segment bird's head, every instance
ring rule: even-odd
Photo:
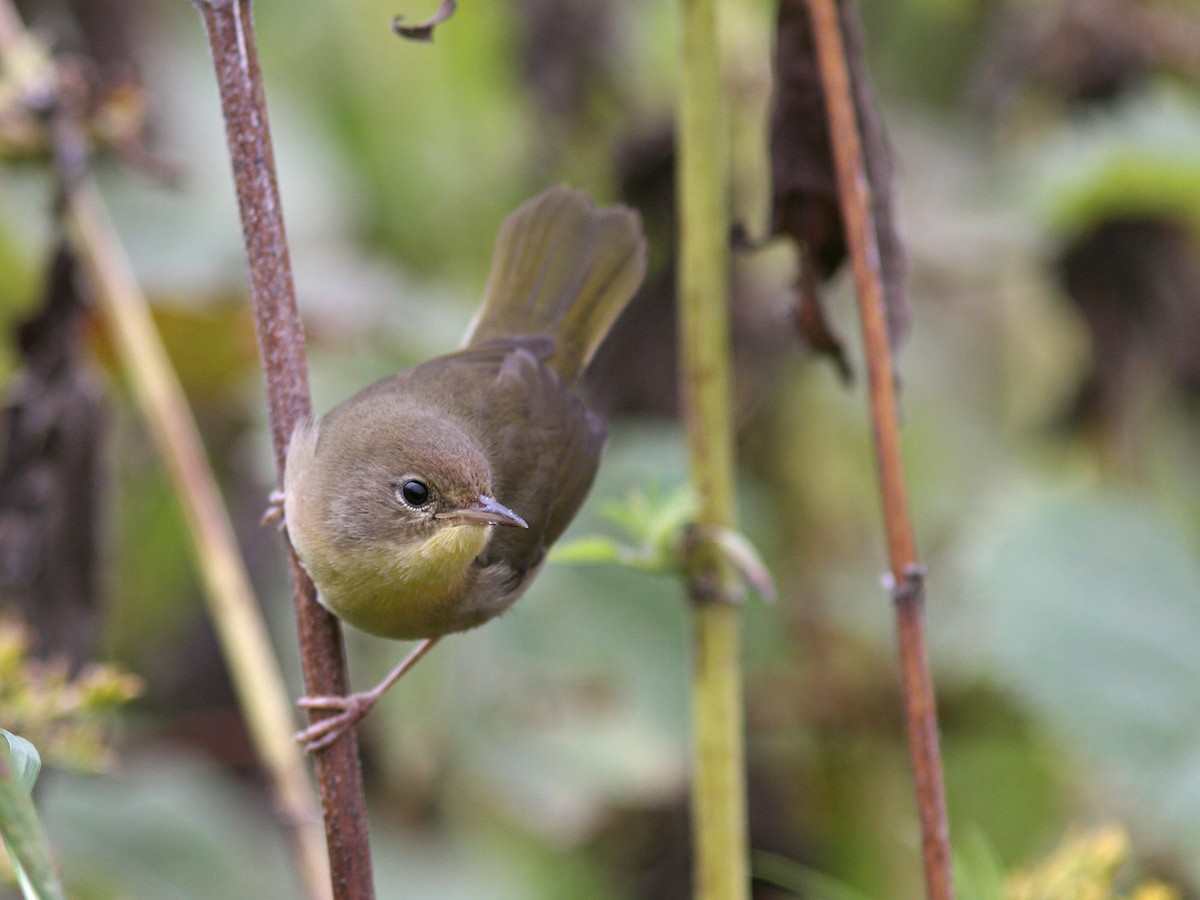
[[[328,483],[328,513],[336,522],[332,531],[353,544],[372,546],[386,545],[423,554],[453,551],[459,557],[475,547],[472,557],[485,547],[492,526],[529,527],[523,518],[494,497],[490,464],[481,449],[460,427],[442,418],[424,415],[408,419],[402,432],[396,432],[394,422],[360,428],[353,446],[328,448],[343,458],[330,469],[344,472],[340,483]]]

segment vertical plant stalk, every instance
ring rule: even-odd
[[[297,309],[265,103],[251,19],[250,0],[195,0],[203,19],[210,44],[219,89],[250,271],[250,284],[277,471],[277,483],[281,487],[288,443],[296,424],[312,415],[302,326]],[[334,897],[361,900],[374,896],[365,802],[356,733],[352,730],[314,757],[326,832]],[[339,622],[316,602],[316,591],[288,543],[288,558],[306,693],[317,696],[349,694],[349,683]],[[318,721],[330,713],[312,710],[309,720]]]
[[[876,235],[872,222],[861,140],[852,95],[836,0],[809,0],[818,58],[826,100],[841,206],[851,258],[867,357],[871,414],[897,620],[899,650],[908,735],[922,835],[922,854],[928,896],[934,900],[950,900],[954,896],[935,699],[924,633],[924,571],[918,559],[905,486],[898,426],[896,395]]]
[[[694,726],[692,807],[694,895],[705,900],[732,900],[748,897],[749,889],[740,642],[740,587],[734,571],[710,536],[734,525],[734,453],[728,308],[728,187],[727,140],[717,24],[717,0],[684,0],[682,81],[679,117],[679,209],[680,258],[678,294],[681,392],[691,452],[691,478],[698,497],[698,509],[686,563],[693,632],[693,704]]]
[[[132,268],[91,179],[86,175],[62,176],[68,187],[64,215],[73,246],[85,269],[155,443],[179,496],[211,615],[252,740],[270,782],[277,813],[282,818],[307,896],[316,900],[328,896],[328,865],[322,842],[316,800],[300,752],[292,739],[291,704],[234,535],[184,394],[155,329]],[[28,68],[21,77],[38,79],[51,91],[55,76],[52,60],[30,39],[10,0],[0,0],[0,56],[6,71],[19,47],[23,47]]]

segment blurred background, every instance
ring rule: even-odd
[[[901,4],[862,0],[870,68],[894,149],[899,230],[908,250],[912,329],[901,353],[906,458],[919,544],[929,570],[928,619],[955,851],[1009,870],[1031,865],[1077,830],[1118,822],[1132,841],[1127,877],[1156,876],[1200,897],[1200,453],[1195,404],[1200,372],[1200,5],[1186,0],[922,0]],[[678,66],[677,7],[617,0],[466,1],[427,46],[397,39],[390,18],[425,19],[434,4],[258,2],[257,31],[318,412],[378,377],[455,346],[478,303],[499,221],[525,198],[560,180],[641,209],[651,241],[651,275],[592,370],[588,391],[614,428],[600,480],[568,538],[614,531],[604,511],[640,490],[666,496],[686,481],[686,454],[675,413],[672,117]],[[361,726],[380,897],[671,898],[688,896],[688,622],[677,582],[613,566],[551,565],[510,615],[440,646]],[[857,377],[848,387],[793,327],[796,250],[780,239],[736,257],[734,307],[743,527],[776,573],[779,602],[746,604],[747,729],[756,897],[834,895],[783,887],[813,869],[876,899],[920,896],[919,844],[900,703],[886,568],[853,306],[845,272],[830,283],[827,310]],[[68,884],[78,897],[292,897],[297,891],[204,609],[180,510],[121,377],[107,336],[94,324],[85,337],[99,411],[86,428],[102,463],[90,476],[101,525],[88,561],[102,588],[95,606],[32,616],[38,635],[70,621],[56,647],[117,663],[144,679],[145,691],[119,718],[113,766],[104,774],[51,770],[37,797]],[[274,479],[246,291],[243,250],[207,45],[190,4],[144,0],[29,0],[22,14],[147,123],[144,144],[100,161],[96,172],[204,433],[294,693],[302,692],[279,536],[257,525]],[[775,3],[724,3],[735,215],[752,237],[769,231],[771,181],[768,152]],[[54,251],[53,182],[43,166],[11,160],[0,173],[0,313],[11,330],[40,302]],[[349,632],[353,682],[365,688],[400,658],[404,646]],[[19,364],[16,336],[0,345],[0,373],[10,383]]]

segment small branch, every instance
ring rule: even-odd
[[[740,658],[740,587],[733,567],[712,536],[734,525],[734,450],[728,309],[728,167],[717,19],[717,0],[686,0],[683,4],[683,68],[679,117],[679,232],[681,236],[678,296],[681,392],[691,451],[691,477],[699,502],[686,565],[693,620],[693,662],[694,768],[693,781],[694,897],[733,900],[749,896],[748,847]]]
[[[935,702],[923,626],[924,590],[923,570],[917,558],[903,472],[892,361],[879,264],[879,249],[871,219],[867,180],[841,31],[836,0],[809,0],[828,113],[844,222],[850,248],[868,363],[871,412],[897,618],[898,638],[909,740],[922,834],[923,860],[928,896],[934,900],[950,900],[954,897]]]
[[[196,0],[208,35],[219,88],[250,270],[251,290],[277,470],[277,486],[281,486],[287,446],[296,424],[311,415],[303,332],[297,308],[250,12],[250,0]],[[335,897],[360,899],[374,897],[364,795],[356,735],[352,731],[314,757],[323,811]],[[306,693],[313,696],[345,695],[350,692],[339,623],[316,602],[316,592],[289,545],[288,554]],[[319,721],[326,713],[310,712],[310,721]]]

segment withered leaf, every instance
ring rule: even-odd
[[[842,262],[846,252],[826,111],[806,0],[780,0],[777,28],[774,99],[771,122],[771,151],[773,208],[772,233],[788,235],[805,247],[821,281],[828,279]]]
[[[797,243],[805,272],[797,286],[795,321],[801,336],[814,350],[831,358],[844,378],[850,373],[842,342],[830,327],[822,306],[821,286],[835,275],[847,252],[825,102],[807,3],[803,0],[780,0],[777,28],[774,100],[771,123],[771,153],[773,204],[771,234],[789,236]],[[842,0],[839,9],[872,201],[872,214],[879,250],[890,336],[894,348],[907,330],[908,318],[904,287],[905,261],[892,216],[892,166],[890,152],[867,75],[860,23],[852,0]]]
[[[392,22],[392,28],[395,33],[407,39],[432,43],[434,27],[450,18],[455,12],[457,8],[457,0],[441,0],[439,7],[429,19],[419,24],[413,25],[402,25],[403,17],[399,15],[395,16]]]
[[[801,341],[816,353],[833,359],[845,378],[848,371],[843,343],[827,322],[820,288],[842,264],[846,250],[825,106],[807,4],[802,0],[780,0],[778,11],[774,99],[771,120],[772,209],[771,234],[788,236],[797,244],[801,269],[794,290],[793,320]]]
[[[849,385],[854,381],[854,373],[846,354],[844,346],[828,320],[822,302],[814,266],[805,260],[803,248],[799,277],[796,286],[796,301],[793,313],[793,321],[799,337],[812,351],[829,358],[834,365],[843,383]]]

